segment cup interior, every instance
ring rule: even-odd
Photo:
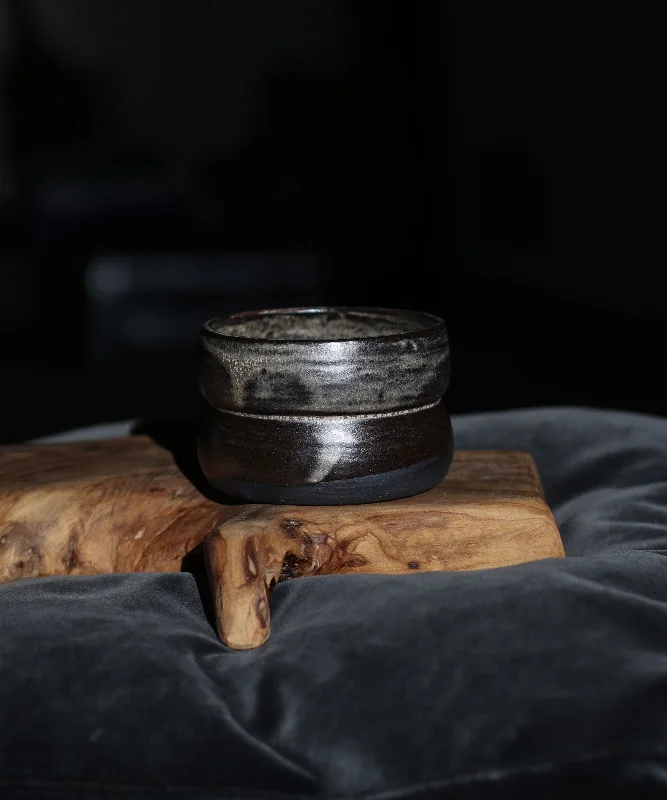
[[[427,314],[377,309],[284,309],[236,314],[211,320],[207,325],[211,330],[221,335],[242,338],[293,341],[305,340],[328,341],[339,341],[372,338],[405,334],[436,326],[441,321]]]

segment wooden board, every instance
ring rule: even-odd
[[[492,451],[458,451],[446,480],[428,493],[407,499],[359,506],[323,507],[222,505],[204,495],[178,468],[171,453],[145,436],[104,441],[0,448],[0,582],[51,575],[88,575],[121,572],[181,570],[184,559],[203,542],[220,638],[231,647],[243,649],[260,645],[269,634],[269,594],[278,580],[337,573],[417,573],[421,571],[482,569],[565,555],[559,533],[544,496],[532,458],[527,453]]]

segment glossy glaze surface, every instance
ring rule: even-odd
[[[449,381],[449,345],[447,331],[442,320],[427,314],[351,308],[347,309],[311,309],[241,314],[211,320],[204,326],[200,343],[200,387],[208,402],[216,409],[276,414],[321,414],[374,413],[423,406],[437,401],[443,396]]]
[[[206,478],[213,487],[226,494],[255,502],[310,504],[342,504],[379,501],[412,495],[432,487],[445,476],[453,454],[453,439],[449,415],[440,403],[425,409],[387,415],[373,415],[281,418],[255,417],[211,410],[202,428],[199,443],[199,460]]]
[[[199,461],[209,483],[220,492],[252,502],[315,504],[362,503],[407,496],[427,490],[441,480],[450,465],[453,449],[450,418],[440,402],[449,382],[449,348],[446,328],[442,320],[425,314],[380,309],[338,308],[330,309],[292,309],[248,313],[210,320],[203,328],[200,345],[200,387],[211,408],[199,436]]]

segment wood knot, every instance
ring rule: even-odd
[[[66,569],[70,571],[75,569],[79,564],[79,557],[76,548],[73,547],[67,550],[64,559],[64,565]]]
[[[256,612],[258,621],[261,628],[265,630],[269,627],[269,621],[270,617],[269,612],[269,606],[266,597],[260,597],[256,604]]]
[[[290,538],[296,538],[297,533],[297,529],[302,526],[302,522],[298,520],[294,519],[284,519],[281,524],[281,527],[286,535]]]
[[[76,569],[80,563],[78,548],[78,534],[76,530],[72,530],[66,544],[62,559],[65,569],[70,572]]]
[[[368,562],[366,558],[356,555],[348,559],[343,562],[342,567],[347,568],[359,568],[367,565]]]
[[[284,558],[278,583],[285,582],[304,575],[308,571],[309,563],[307,560],[301,559],[293,553],[287,553]]]
[[[409,569],[415,570],[420,569],[420,565],[419,562],[415,561],[409,561],[407,565]]]
[[[254,540],[250,539],[246,542],[245,549],[245,572],[246,580],[250,582],[257,577],[259,570],[258,556]]]

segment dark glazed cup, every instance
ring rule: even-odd
[[[368,503],[414,495],[432,488],[444,477],[451,462],[453,446],[450,418],[440,401],[449,383],[450,363],[447,330],[443,320],[427,314],[383,309],[341,307],[258,311],[216,318],[205,323],[200,340],[200,388],[211,408],[201,428],[198,445],[200,465],[211,486],[227,495],[252,502],[322,505]]]

